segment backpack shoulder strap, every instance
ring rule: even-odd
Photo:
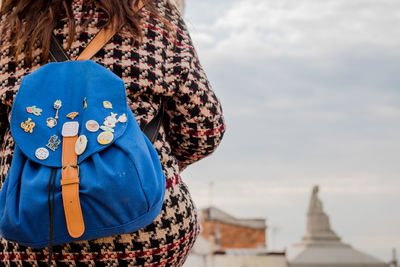
[[[78,57],[76,60],[87,60],[92,58],[102,47],[106,45],[111,38],[117,33],[117,29],[114,25],[116,23],[110,23],[107,27],[103,27],[91,41],[84,50]],[[66,61],[70,60],[68,56],[53,34],[52,34],[51,38],[50,47],[50,57],[51,61],[55,62],[59,62]],[[143,2],[140,0],[138,2],[137,10],[141,10],[144,6]],[[134,9],[136,9],[134,5]],[[135,3],[135,1],[132,2]]]
[[[87,60],[92,58],[102,47],[106,45],[111,38],[116,34],[117,30],[112,24],[106,28],[102,28],[99,32],[92,40],[76,60],[78,61],[81,60]]]
[[[97,35],[93,39],[76,60],[86,60],[91,58],[116,34],[116,29],[112,27],[105,29],[106,28],[101,29]],[[164,100],[162,100],[161,106],[156,115],[148,124],[144,126],[143,131],[150,141],[153,144],[159,132],[159,130],[164,120]],[[56,62],[61,62],[70,60],[68,56],[63,48],[54,35],[51,36],[50,51],[50,57],[51,61]]]
[[[82,60],[87,60],[93,57],[103,46],[107,44],[110,39],[115,35],[117,31],[114,27],[111,26],[106,28],[102,28],[86,47],[82,53],[78,56],[77,61]],[[53,34],[51,37],[50,48],[50,57],[51,61],[56,62],[61,62],[70,60],[70,59],[64,50],[61,45]]]
[[[61,62],[70,60],[68,56],[64,50],[61,45],[56,38],[54,34],[51,35],[50,45],[50,49],[49,53],[50,59],[52,62]]]
[[[147,136],[151,143],[154,143],[157,137],[160,128],[163,123],[165,110],[164,111],[165,105],[165,100],[162,100],[160,107],[155,117],[143,127],[142,132]]]

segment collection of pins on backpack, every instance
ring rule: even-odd
[[[100,126],[98,122],[94,120],[88,120],[85,125],[88,132],[95,133],[100,130],[102,131],[97,137],[97,142],[102,145],[110,144],[114,138],[114,129],[117,123],[127,123],[127,117],[125,113],[119,116],[118,119],[116,113],[111,112],[111,114],[104,119],[103,125]],[[61,143],[61,141],[57,135],[52,135],[49,139],[46,145],[47,148],[43,147],[36,149],[35,154],[36,158],[40,160],[46,160],[50,155],[49,149],[54,152],[56,151]],[[62,106],[62,100],[56,100],[53,105],[55,112],[55,116],[46,119],[46,124],[48,128],[54,128],[57,124],[57,119],[59,119],[58,113]],[[87,148],[88,138],[82,134],[78,138],[75,144],[75,152],[78,156],[83,154]],[[21,123],[21,128],[27,133],[33,133],[34,128],[36,125],[34,121],[29,117],[26,121]],[[35,106],[25,108],[27,112],[36,116],[41,116],[42,109]],[[73,121],[79,114],[78,112],[70,112],[65,116]],[[111,101],[103,101],[103,107],[106,109],[112,109],[113,107]],[[83,100],[83,109],[87,108],[86,96]]]

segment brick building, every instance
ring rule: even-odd
[[[266,249],[267,246],[266,241],[266,230],[267,228],[265,219],[239,219],[232,216],[221,210],[214,207],[210,207],[205,209],[201,210],[202,230],[201,235],[218,249],[220,250],[235,249]]]

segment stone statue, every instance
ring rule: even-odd
[[[332,241],[334,240],[337,241],[341,239],[335,234],[331,228],[328,215],[323,211],[323,205],[321,201],[318,196],[319,190],[319,186],[314,186],[313,188],[308,211],[307,216],[307,232],[303,240],[318,241],[316,240],[325,241]]]
[[[374,267],[393,267],[397,266],[397,262],[395,254],[394,254],[391,266],[369,255],[354,249],[348,244],[342,242],[339,237],[335,234],[331,228],[328,215],[323,211],[323,204],[318,195],[319,191],[318,186],[313,186],[309,208],[307,214],[307,231],[301,242],[290,247],[286,253],[287,262],[289,267],[308,267],[312,266],[317,267],[359,267],[363,266]]]
[[[319,187],[318,186],[314,186],[312,191],[312,195],[310,201],[309,209],[308,213],[318,213],[323,212],[322,203],[318,198]]]

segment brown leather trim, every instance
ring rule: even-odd
[[[106,28],[102,28],[100,31],[93,39],[76,60],[78,61],[83,60],[88,60],[92,58],[105,44],[107,44],[110,39],[114,36],[117,31],[117,29],[111,25],[110,26]]]
[[[102,47],[106,45],[111,38],[117,33],[118,29],[114,26],[117,23],[112,23],[106,28],[102,28],[99,32],[92,40],[78,57],[76,60],[78,61],[91,59]],[[143,1],[139,1],[138,7],[138,11],[144,7]]]
[[[67,227],[69,235],[74,238],[80,238],[84,233],[85,227],[79,196],[79,166],[77,166],[77,156],[75,152],[75,146],[78,136],[72,137],[63,137],[62,166],[61,180],[63,204]],[[101,29],[99,33],[94,38],[79,56],[76,60],[89,60],[116,34],[117,30],[112,22],[109,27]],[[57,42],[58,49],[63,51],[64,55],[68,58],[61,46]],[[140,1],[140,9],[144,4]],[[54,59],[54,55],[51,52],[50,56]]]
[[[69,178],[65,178],[61,180],[61,186],[75,184],[79,184],[80,181],[79,178],[73,178],[67,179]]]
[[[75,144],[78,138],[77,134],[76,136],[70,137],[63,137],[62,158],[62,166],[61,178],[62,194],[64,210],[68,232],[70,236],[74,238],[78,238],[82,236],[85,230],[85,226],[79,197],[79,166],[77,166],[77,156],[75,152]]]

